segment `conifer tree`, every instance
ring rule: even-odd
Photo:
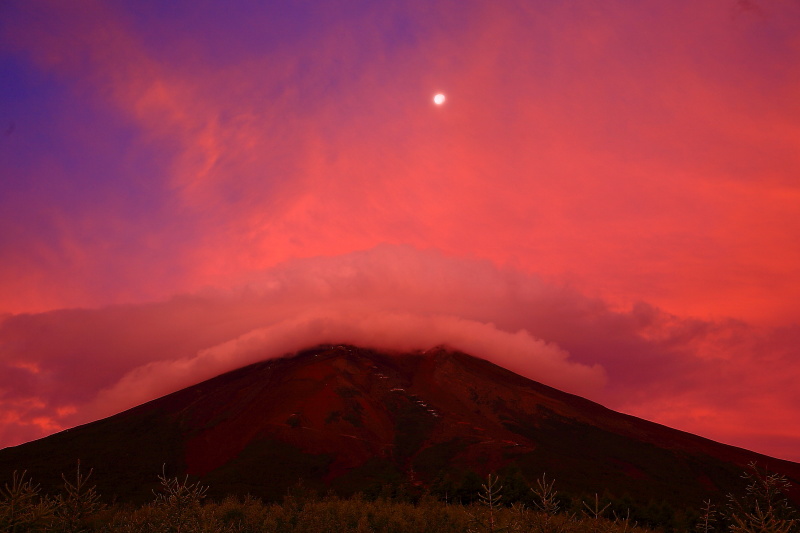
[[[728,518],[730,523],[729,528],[734,533],[754,533],[758,532],[783,533],[788,533],[797,529],[798,521],[795,517],[795,512],[785,495],[791,486],[785,476],[759,469],[755,462],[749,464],[749,470],[744,473],[742,477],[749,482],[746,488],[746,492],[743,498],[738,498],[732,494],[728,494]]]
[[[40,496],[40,485],[34,484],[31,477],[26,478],[28,471],[13,471],[11,484],[6,483],[0,492],[0,530],[12,533],[26,531],[46,531],[53,514],[53,503],[51,499]]]
[[[709,498],[709,500],[704,501],[704,505],[702,509],[700,518],[695,528],[700,533],[709,533],[715,529],[716,517],[716,509]]]
[[[482,484],[482,489],[478,496],[478,501],[485,509],[487,515],[485,521],[473,516],[473,524],[485,531],[494,532],[502,532],[507,528],[498,526],[498,516],[502,497],[501,492],[503,487],[499,484],[497,476],[494,476],[490,473],[487,477],[486,483]],[[476,532],[477,530],[470,527],[470,532]]]
[[[547,481],[544,473],[541,479],[537,479],[537,487],[531,489],[535,496],[534,505],[537,510],[547,515],[554,515],[558,513],[559,509],[559,503],[556,497],[558,492],[554,490],[554,486],[555,480]]]
[[[166,474],[166,464],[162,468],[162,473],[158,478],[161,485],[159,491],[154,491],[156,497],[155,504],[166,512],[168,530],[177,533],[185,533],[199,528],[199,510],[201,502],[206,496],[208,487],[202,485],[198,482],[190,483],[187,475],[182,482],[178,477],[169,478]]]
[[[96,491],[96,487],[86,485],[93,472],[91,468],[86,476],[81,475],[80,460],[77,465],[75,482],[70,482],[62,472],[62,478],[64,482],[64,494],[59,495],[56,500],[55,513],[55,521],[58,529],[66,533],[78,533],[86,531],[85,522],[88,517],[105,507],[99,502],[100,496]]]

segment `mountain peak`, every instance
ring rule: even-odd
[[[590,493],[607,491],[682,504],[697,504],[711,495],[719,496],[739,488],[742,468],[753,460],[787,475],[796,483],[800,478],[800,465],[766,457],[615,412],[580,397],[551,388],[515,374],[492,363],[445,347],[414,353],[388,353],[346,345],[323,345],[286,357],[257,363],[222,375],[106,419],[0,452],[0,465],[5,473],[26,468],[44,485],[59,482],[61,472],[69,471],[77,459],[94,468],[99,489],[124,499],[143,499],[164,462],[177,473],[199,477],[217,494],[248,493],[272,499],[282,496],[288,487],[303,478],[309,485],[346,494],[395,483],[422,489],[446,478],[457,484],[467,473],[518,472],[531,481],[547,471],[565,491]]]

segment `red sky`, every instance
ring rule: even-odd
[[[250,361],[326,341],[409,348],[448,343],[622,411],[760,452],[800,461],[800,274],[800,4],[792,1],[482,2],[237,2],[233,8],[207,2],[3,2],[0,6],[0,411],[0,446],[12,445],[115,412]],[[440,90],[448,96],[442,107],[431,102]]]

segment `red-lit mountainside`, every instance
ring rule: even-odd
[[[560,491],[576,495],[608,492],[642,502],[657,501],[696,506],[710,496],[720,503],[728,492],[742,490],[741,474],[750,461],[786,475],[796,486],[800,480],[800,464],[771,458],[612,411],[590,401],[551,388],[474,357],[444,349],[412,354],[385,354],[351,346],[322,346],[285,358],[266,361],[233,371],[119,414],[33,442],[0,451],[0,475],[10,481],[13,470],[25,470],[48,491],[61,484],[61,473],[72,473],[79,459],[83,469],[94,468],[92,479],[101,495],[139,502],[149,498],[165,463],[167,474],[189,475],[210,486],[212,496],[234,493],[278,499],[301,478],[306,486],[322,492],[333,490],[344,495],[359,491],[369,494],[389,490],[420,491],[427,488],[456,497],[468,488],[467,481],[491,472],[531,483],[546,472]]]

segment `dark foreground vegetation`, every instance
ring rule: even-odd
[[[680,531],[748,533],[794,533],[800,531],[800,524],[786,495],[790,487],[785,477],[761,470],[753,464],[743,476],[748,484],[743,495],[731,495],[720,506],[709,500],[698,505],[699,511],[672,511],[654,503],[646,510],[623,508],[625,502],[595,495],[584,499],[566,498],[555,489],[555,482],[544,475],[526,490],[525,497],[508,497],[500,480],[491,474],[480,485],[468,504],[430,491],[415,495],[388,492],[370,497],[361,493],[344,499],[332,493],[321,497],[298,481],[279,502],[266,503],[258,498],[229,496],[217,501],[207,498],[208,487],[187,478],[169,477],[165,472],[158,476],[159,485],[150,502],[140,506],[104,502],[90,482],[91,472],[82,472],[79,463],[74,476],[63,476],[63,490],[57,495],[44,494],[25,471],[16,471],[0,491],[0,532],[175,532],[260,532],[315,533],[329,532],[432,533],[522,532],[543,533],[633,533],[649,531]]]

